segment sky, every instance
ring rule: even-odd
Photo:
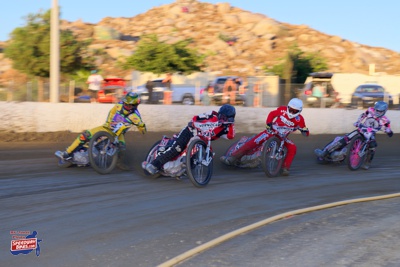
[[[199,2],[215,3],[227,2],[236,7],[255,13],[260,13],[280,22],[296,25],[306,25],[325,34],[339,36],[352,42],[375,47],[382,47],[400,53],[400,1],[392,0],[382,0],[378,1],[366,0],[338,0],[334,1],[300,0],[225,0],[220,1],[206,0]],[[0,30],[0,42],[10,39],[9,35],[16,27],[22,27],[26,25],[25,17],[29,14],[34,14],[51,9],[53,2],[58,2],[61,14],[60,18],[71,22],[80,19],[86,23],[97,23],[106,17],[133,17],[158,6],[174,3],[174,0],[58,0],[9,0],[1,1]]]

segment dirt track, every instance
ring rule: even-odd
[[[289,177],[266,178],[262,170],[239,170],[225,167],[216,161],[211,182],[206,188],[197,189],[186,179],[161,178],[153,180],[143,175],[140,164],[151,145],[164,133],[149,133],[141,136],[138,132],[128,132],[127,137],[129,165],[134,169],[130,173],[116,170],[109,175],[100,175],[89,168],[58,168],[53,154],[55,150],[63,149],[76,137],[77,133],[57,133],[1,135],[4,141],[0,143],[0,180],[2,187],[0,194],[0,239],[3,244],[10,244],[10,230],[37,230],[42,240],[40,258],[33,255],[13,256],[5,246],[0,251],[0,257],[4,266],[32,265],[41,266],[155,266],[196,246],[228,232],[283,212],[342,200],[400,192],[398,154],[399,134],[390,139],[383,135],[378,137],[379,148],[371,170],[352,172],[345,166],[315,164],[312,151],[315,147],[323,145],[333,137],[327,135],[304,137],[300,135],[291,136],[299,148]],[[399,241],[398,216],[398,199],[388,202],[351,206],[287,219],[242,236],[194,258],[182,266],[264,266],[267,261],[274,266],[397,266]],[[217,157],[221,155],[232,141],[218,140],[212,144]],[[302,262],[298,259],[308,259]]]

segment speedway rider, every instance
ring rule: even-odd
[[[222,156],[219,160],[228,165],[235,165],[235,162],[241,158],[246,152],[255,148],[262,144],[272,136],[270,131],[273,125],[290,127],[293,131],[300,130],[304,136],[309,136],[309,131],[305,124],[304,118],[300,114],[303,107],[303,103],[299,98],[294,98],[289,101],[288,106],[281,106],[269,113],[266,122],[266,129],[248,141],[241,147],[229,156]],[[283,163],[282,170],[282,175],[288,176],[290,167],[296,153],[297,148],[293,141],[288,138],[285,144],[287,148],[287,155]]]
[[[113,131],[118,123],[122,121],[127,128],[124,128],[122,133],[116,133],[119,137],[120,148],[118,166],[120,169],[127,170],[130,168],[124,164],[124,159],[126,152],[126,147],[124,135],[131,126],[135,125],[142,134],[146,134],[146,127],[142,119],[137,106],[140,104],[140,98],[138,94],[130,91],[126,96],[109,111],[105,124],[102,125],[89,130],[86,130],[77,137],[69,147],[67,147],[66,151],[62,152],[57,151],[55,156],[58,156],[65,160],[71,159],[73,154],[78,147],[80,147],[89,142],[94,134],[100,131]]]
[[[388,136],[392,138],[393,134],[390,125],[390,120],[385,115],[388,108],[388,104],[383,101],[377,101],[373,107],[369,107],[366,111],[362,113],[354,124],[355,127],[362,125],[366,127],[370,127],[378,131],[383,127]],[[323,150],[317,149],[314,151],[317,156],[322,158],[326,156],[334,151],[339,151],[343,148],[350,142],[351,138],[347,135],[336,142],[330,145],[326,146]],[[365,161],[362,167],[363,169],[368,170],[374,156],[377,144],[374,134],[371,138],[372,140],[369,146],[369,157]]]
[[[142,164],[142,168],[146,170],[150,174],[154,174],[158,172],[164,164],[170,161],[180,154],[185,149],[191,138],[197,135],[203,135],[202,126],[206,126],[207,124],[214,123],[218,125],[213,131],[211,140],[213,141],[218,139],[221,137],[228,139],[233,139],[235,135],[234,121],[236,113],[234,106],[226,104],[221,106],[218,112],[213,111],[194,116],[187,126],[183,128],[177,136],[172,145],[166,151],[159,155],[151,162],[144,161]]]

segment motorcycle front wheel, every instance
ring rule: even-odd
[[[199,139],[194,139],[189,143],[187,151],[186,162],[187,174],[192,183],[197,187],[202,187],[206,186],[209,182],[211,178],[213,170],[213,160],[211,157],[211,161],[208,165],[204,163],[207,159],[207,154],[206,152],[207,146],[205,142]]]
[[[266,141],[263,148],[261,164],[263,169],[265,173],[268,177],[275,177],[279,175],[280,174],[282,165],[285,157],[279,154],[278,151],[281,141],[278,137],[272,137]]]
[[[153,161],[156,157],[156,155],[160,142],[161,144],[161,140],[160,140],[156,142],[155,142],[148,152],[146,157],[145,157],[144,161],[148,163]],[[159,172],[152,175],[145,169],[143,169],[145,175],[149,176],[152,178],[156,178],[160,177],[161,174]]]
[[[348,168],[353,171],[357,170],[361,167],[364,162],[367,155],[367,153],[366,153],[360,157],[359,151],[360,152],[364,145],[363,137],[360,135],[356,135],[351,141],[348,146],[347,156],[346,157]]]
[[[89,161],[92,168],[97,172],[101,174],[107,174],[111,172],[116,167],[118,159],[118,147],[113,143],[115,138],[111,133],[104,131],[100,131],[95,133],[91,139],[89,143],[88,153],[89,155]]]

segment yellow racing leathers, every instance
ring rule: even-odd
[[[69,147],[67,147],[66,152],[71,155],[77,148],[86,144],[91,139],[94,134],[100,131],[107,131],[111,133],[115,133],[119,137],[119,141],[121,146],[120,149],[125,151],[125,140],[124,135],[132,125],[135,125],[142,134],[146,133],[146,127],[137,108],[127,111],[129,110],[124,109],[122,102],[115,105],[110,111],[107,117],[106,122],[102,125],[89,130],[86,130],[77,137]]]

